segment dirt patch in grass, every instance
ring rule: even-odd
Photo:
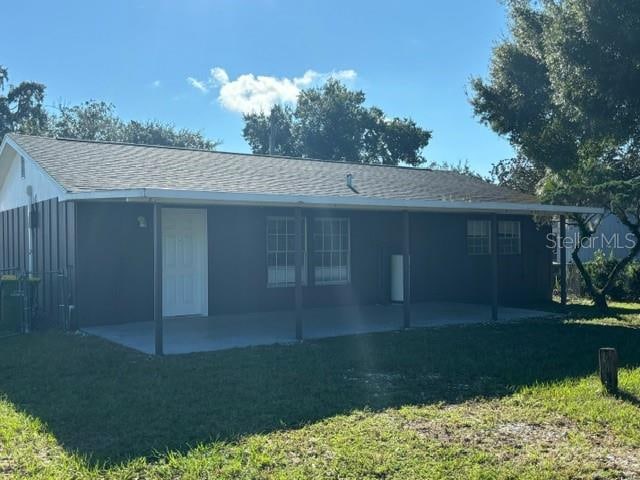
[[[525,464],[551,462],[557,465],[581,465],[584,473],[598,471],[605,471],[613,474],[614,478],[636,479],[640,477],[640,449],[622,444],[613,435],[585,430],[576,423],[561,416],[546,418],[541,422],[518,418],[509,418],[502,413],[492,412],[490,407],[483,405],[480,412],[474,412],[473,403],[461,406],[445,407],[446,419],[439,417],[431,419],[411,419],[404,425],[428,441],[436,441],[444,445],[455,445],[467,450],[479,450],[490,455],[500,462],[511,462],[515,464]]]

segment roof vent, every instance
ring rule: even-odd
[[[349,172],[346,176],[346,186],[350,189],[355,193],[359,193],[355,187],[354,184],[353,175],[350,173]]]

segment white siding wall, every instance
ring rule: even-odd
[[[41,171],[39,167],[28,159],[25,158],[25,177],[22,179],[21,170],[21,156],[14,152],[8,145],[4,153],[0,158],[0,161],[7,162],[8,165],[3,165],[1,170],[7,171],[3,181],[0,177],[1,184],[0,189],[0,211],[8,210],[21,206],[28,205],[29,199],[27,192],[27,185],[32,186],[34,196],[33,201],[35,202],[57,197],[60,195],[60,189],[51,178]]]

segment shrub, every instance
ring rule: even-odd
[[[616,258],[611,255],[607,256],[603,251],[600,250],[595,252],[592,260],[584,264],[585,268],[589,274],[595,286],[601,288],[604,286],[610,273],[618,262]],[[623,271],[618,275],[608,293],[608,296],[613,300],[626,300],[625,281],[624,283],[625,272]],[[583,284],[584,288],[586,292],[586,286]]]
[[[633,300],[640,300],[640,258],[631,262],[618,276],[608,294],[609,298],[616,301]],[[607,256],[603,251],[596,251],[592,260],[584,264],[585,268],[590,275],[595,285],[600,288],[604,285],[610,273],[618,261],[616,258],[611,255]],[[584,294],[588,294],[584,281],[580,275],[580,280],[581,290]]]
[[[635,260],[629,264],[625,270],[624,274],[623,283],[624,288],[627,299],[632,300],[640,300],[640,260]]]

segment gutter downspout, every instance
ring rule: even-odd
[[[25,292],[24,303],[23,332],[26,333],[30,333],[31,327],[31,289],[29,281],[33,276],[34,267],[33,262],[34,229],[32,211],[34,200],[33,187],[29,184],[26,188],[26,192],[28,197],[27,214],[27,272],[26,279],[23,279],[24,285],[23,287]]]
[[[27,266],[27,272],[28,278],[31,278],[33,274],[33,232],[32,211],[34,200],[33,189],[31,185],[27,185],[26,191],[28,198],[27,216],[28,234]]]

